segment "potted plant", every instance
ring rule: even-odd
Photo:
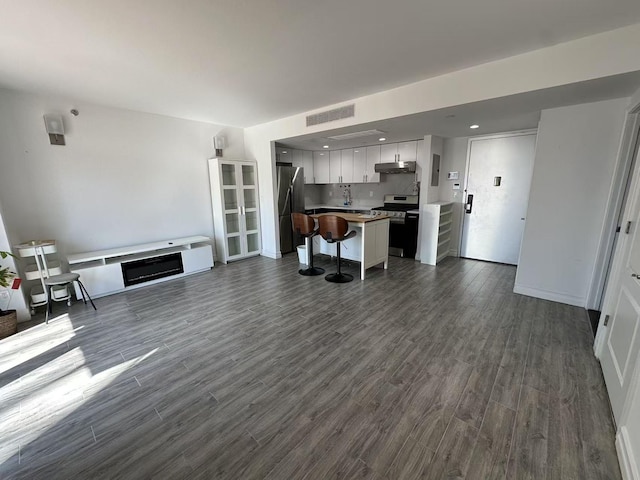
[[[6,306],[6,310],[4,309],[2,304],[0,304],[0,338],[4,338],[17,332],[17,318],[15,310],[8,310],[11,299],[11,290],[8,297],[9,300]],[[7,289],[12,285],[12,282],[16,274],[7,267],[0,266],[0,288]],[[0,259],[5,259],[9,256],[15,257],[10,252],[0,251]]]

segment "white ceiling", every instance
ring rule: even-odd
[[[403,0],[395,2],[376,0],[187,0],[0,0],[0,86],[16,89],[61,95],[106,105],[231,125],[248,126],[395,87],[422,79],[640,21],[639,0],[492,0],[472,1]]]
[[[276,143],[281,146],[306,150],[323,150],[323,145],[328,145],[330,150],[349,148],[378,143],[390,143],[418,139],[430,134],[445,137],[462,137],[537,128],[541,110],[564,106],[598,101],[629,96],[635,92],[640,84],[640,72],[634,72],[569,85],[536,91],[438,110],[373,122],[280,140]],[[332,140],[327,137],[354,132],[360,132],[374,129],[382,131],[384,135],[375,135],[347,140]],[[480,125],[478,129],[469,129],[472,124]],[[379,137],[385,137],[385,142],[378,142]]]

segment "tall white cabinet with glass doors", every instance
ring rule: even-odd
[[[236,161],[219,158],[213,158],[208,160],[211,186],[214,229],[217,259],[225,263],[235,260],[261,254],[260,221],[257,170],[256,163],[252,161]]]

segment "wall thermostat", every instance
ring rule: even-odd
[[[459,177],[459,172],[455,171],[457,172],[448,172],[447,177],[447,179],[452,180],[457,180]]]

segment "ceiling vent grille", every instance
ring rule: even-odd
[[[352,117],[355,115],[355,104],[350,105],[331,110],[310,115],[306,116],[306,123],[307,127]]]

